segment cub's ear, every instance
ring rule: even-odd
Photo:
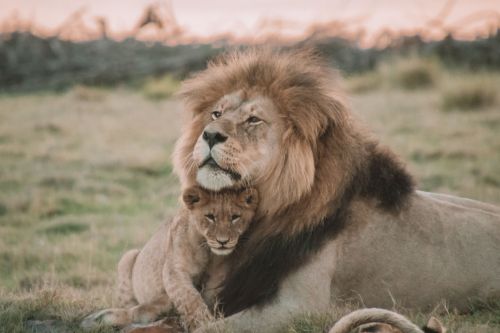
[[[197,207],[203,206],[206,203],[207,199],[207,195],[206,191],[196,185],[185,190],[182,195],[183,201],[188,209],[192,210],[193,209]]]
[[[246,189],[242,191],[239,195],[239,200],[241,204],[242,205],[246,207],[252,208],[256,208],[258,204],[259,199],[258,195],[258,191],[254,188],[246,188]]]

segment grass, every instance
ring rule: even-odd
[[[174,101],[151,102],[137,93],[121,90],[108,91],[99,90],[103,98],[81,98],[81,87],[62,95],[4,96],[0,98],[0,168],[0,273],[1,314],[0,332],[22,332],[21,325],[24,318],[50,319],[69,291],[78,290],[72,297],[87,310],[110,303],[116,263],[119,257],[126,249],[141,246],[159,224],[175,212],[179,188],[177,180],[172,174],[170,156],[174,142],[179,134],[179,104]],[[29,292],[47,286],[56,286],[61,295],[50,300],[54,305],[37,307],[42,293]],[[67,310],[76,321],[82,312]],[[39,310],[32,310],[32,304]]]
[[[380,64],[372,71],[350,76],[347,80],[347,89],[352,93],[357,94],[361,94],[382,88],[393,90],[411,90],[428,89],[437,85],[441,75],[442,69],[436,61],[429,59],[413,56],[409,57],[402,57],[388,60]]]
[[[380,74],[376,71],[367,72],[349,77],[346,83],[346,89],[350,92],[356,94],[361,94],[369,92],[380,88],[383,82],[383,79]]]
[[[382,90],[387,93],[402,90],[410,91],[417,90],[437,90],[439,95],[433,106],[440,110],[447,111],[479,111],[497,106],[499,102],[500,75],[496,73],[478,72],[466,72],[462,70],[452,70],[441,66],[438,62],[431,59],[412,57],[398,58],[381,63],[375,70],[350,76],[346,80],[346,88],[351,94],[360,95]],[[428,94],[434,96],[433,92]]]
[[[74,95],[75,99],[82,101],[102,101],[106,98],[107,94],[107,89],[105,88],[81,85],[76,85],[72,90],[72,94]]]
[[[180,87],[180,82],[176,79],[169,75],[165,75],[157,78],[150,78],[144,83],[142,87],[142,91],[145,97],[152,100],[162,100],[173,96],[177,91]]]
[[[176,213],[179,190],[178,180],[172,174],[170,159],[173,145],[180,132],[180,102],[170,99],[151,100],[141,91],[98,89],[98,97],[90,97],[77,90],[51,95],[0,96],[0,236],[0,332],[26,332],[28,320],[60,320],[74,332],[79,332],[77,324],[81,317],[96,309],[111,306],[116,264],[121,254],[128,249],[142,246],[163,220]],[[441,112],[440,103],[442,96],[439,89],[394,89],[390,86],[383,89],[375,88],[353,96],[352,105],[358,117],[364,120],[380,139],[401,155],[417,178],[421,189],[456,194],[500,205],[500,113],[495,105],[485,105],[480,112]],[[445,312],[439,316],[453,332],[497,332],[500,328],[500,306],[480,307],[471,315],[461,315]],[[297,318],[286,332],[321,332],[332,323],[336,316],[321,314]],[[429,314],[404,312],[422,325]],[[463,75],[460,80],[468,81],[470,77]],[[500,74],[491,74],[498,81]]]
[[[494,106],[496,104],[498,96],[498,88],[500,81],[494,76],[484,73],[480,73],[470,77],[467,81],[461,80],[455,76],[448,79],[442,90],[441,105],[444,110],[461,110],[463,111],[478,110],[485,108]]]
[[[403,58],[383,64],[383,70],[388,73],[393,85],[408,90],[412,90],[432,87],[436,82],[438,74],[437,72],[439,69],[433,61],[427,59],[415,57],[408,58]]]

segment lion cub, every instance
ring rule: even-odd
[[[192,187],[183,192],[182,196],[185,206],[180,215],[169,224],[163,225],[141,250],[131,250],[124,254],[118,265],[118,293],[120,308],[106,309],[90,315],[83,320],[81,327],[90,328],[103,324],[122,327],[132,323],[150,323],[174,306],[191,330],[201,323],[214,318],[200,293],[195,286],[199,285],[210,262],[223,262],[223,256],[230,254],[235,248],[241,235],[246,231],[253,218],[258,202],[258,192],[252,188],[241,190],[225,190],[218,192],[210,192],[198,187]]]
[[[227,190],[220,192],[208,192],[198,187],[191,187],[183,193],[183,200],[189,212],[188,217],[189,223],[176,224],[171,226],[171,239],[168,251],[169,262],[164,266],[164,287],[178,312],[183,316],[189,327],[196,327],[199,322],[211,320],[212,316],[201,296],[194,286],[194,282],[202,276],[212,255],[223,256],[230,254],[235,248],[241,235],[246,231],[254,216],[257,205],[258,196],[255,189],[248,189],[238,192]]]

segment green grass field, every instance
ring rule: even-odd
[[[111,305],[116,262],[125,250],[143,245],[160,223],[174,214],[178,204],[179,186],[170,161],[173,145],[181,130],[181,106],[178,101],[153,94],[153,98],[143,91],[78,87],[62,94],[0,96],[0,332],[11,333],[29,331],[26,324],[30,320],[54,319],[67,327],[60,332],[77,332],[78,320],[91,311]],[[364,78],[352,78],[345,83],[352,90],[351,103],[356,114],[381,141],[391,147],[407,161],[409,169],[416,175],[420,189],[455,194],[500,205],[500,102],[495,100],[497,91],[493,91],[493,101],[461,107],[446,100],[450,84],[457,80],[491,82],[500,90],[500,74],[476,74],[474,80],[469,80],[469,74],[426,83],[419,88],[385,84],[380,73],[372,73]],[[445,311],[439,315],[452,332],[500,332],[500,307],[484,305],[468,316]],[[312,316],[292,322],[289,332],[320,332],[333,321],[334,316]],[[403,311],[419,323],[423,323],[428,315]]]

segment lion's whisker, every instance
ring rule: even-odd
[[[183,164],[183,165],[187,170],[188,172],[192,171],[195,165],[195,163],[193,158],[193,154],[192,152],[187,155],[185,160]]]

